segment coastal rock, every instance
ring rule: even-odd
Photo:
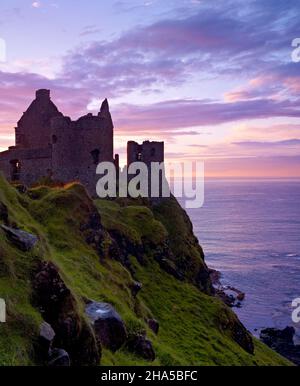
[[[271,348],[297,365],[300,366],[300,345],[295,345],[294,342],[295,329],[292,327],[287,327],[283,330],[272,328],[268,328],[261,331],[260,336],[260,340]]]
[[[149,319],[148,321],[148,325],[151,330],[157,335],[159,331],[159,322],[157,320],[153,319]]]
[[[136,334],[138,335],[133,335],[129,337],[127,344],[127,346],[128,350],[141,357],[151,362],[155,360],[155,352],[153,348],[152,344],[150,340],[145,337],[147,336],[140,334]]]
[[[69,355],[65,350],[57,348],[55,348],[50,352],[48,365],[51,367],[66,367],[70,366],[70,359]]]
[[[242,305],[241,301],[242,302],[245,298],[245,293],[244,293],[238,289],[232,286],[226,286],[222,285],[221,280],[221,276],[222,276],[221,272],[218,271],[213,269],[209,269],[209,275],[214,288],[215,295],[227,305],[230,307],[235,307],[240,308]]]
[[[214,286],[220,286],[221,284],[220,280],[221,278],[221,272],[214,269],[210,269],[209,267],[209,274],[211,281]]]
[[[124,322],[113,306],[107,303],[97,302],[90,302],[86,307],[85,311],[91,321],[96,335],[104,347],[109,349],[114,352],[118,350],[125,342],[127,338],[127,333]]]
[[[3,229],[7,236],[9,240],[21,250],[25,252],[29,251],[35,246],[38,241],[38,237],[34,235],[24,231],[17,229],[11,228],[5,225],[1,225],[2,230]]]

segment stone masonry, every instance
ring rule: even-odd
[[[65,183],[73,181],[79,181],[86,187],[91,196],[96,196],[96,183],[99,178],[96,174],[96,168],[99,163],[105,161],[114,162],[117,167],[119,163],[118,155],[114,156],[114,127],[107,100],[105,99],[98,114],[94,115],[90,113],[74,121],[62,114],[51,100],[50,95],[50,90],[41,89],[36,92],[36,98],[30,105],[19,121],[15,130],[15,145],[0,154],[0,170],[9,181],[18,181],[28,186],[33,184],[42,178],[47,177],[55,181]],[[130,140],[127,149],[127,156],[128,164],[137,161],[142,161],[149,165],[151,161],[156,162],[164,162],[164,142],[153,142],[147,141],[140,145]]]

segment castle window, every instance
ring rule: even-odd
[[[57,137],[58,136],[54,135],[52,137],[52,143],[55,144],[57,143]]]
[[[140,152],[138,152],[136,157],[137,159],[137,161],[142,161],[142,153]]]
[[[19,160],[15,159],[10,161],[11,167],[11,180],[14,181],[18,181],[20,178],[21,168],[21,164]]]
[[[98,149],[96,149],[91,152],[91,153],[93,160],[93,161],[95,165],[99,164],[100,156],[100,150]]]

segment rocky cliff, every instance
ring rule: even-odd
[[[0,298],[5,299],[7,307],[7,322],[0,325],[0,365],[29,365],[42,364],[50,366],[69,365],[131,365],[135,364],[178,365],[284,365],[289,363],[250,335],[231,310],[214,295],[202,249],[193,233],[191,221],[173,197],[152,205],[146,200],[91,200],[82,186],[75,184],[52,188],[44,186],[29,189],[19,186],[13,187],[0,177]]]

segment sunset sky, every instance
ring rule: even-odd
[[[207,176],[272,177],[300,177],[300,62],[294,63],[291,57],[293,39],[300,38],[300,0],[227,0],[88,0],[43,0],[39,1],[15,0],[0,0],[0,38],[6,42],[6,61],[0,62],[0,151],[14,144],[14,126],[32,100],[36,89],[49,87],[54,102],[63,113],[75,119],[89,111],[97,112],[103,99],[108,97],[115,125],[115,152],[119,152],[123,161],[127,140],[164,140],[166,144],[166,156],[169,161],[204,160]]]

